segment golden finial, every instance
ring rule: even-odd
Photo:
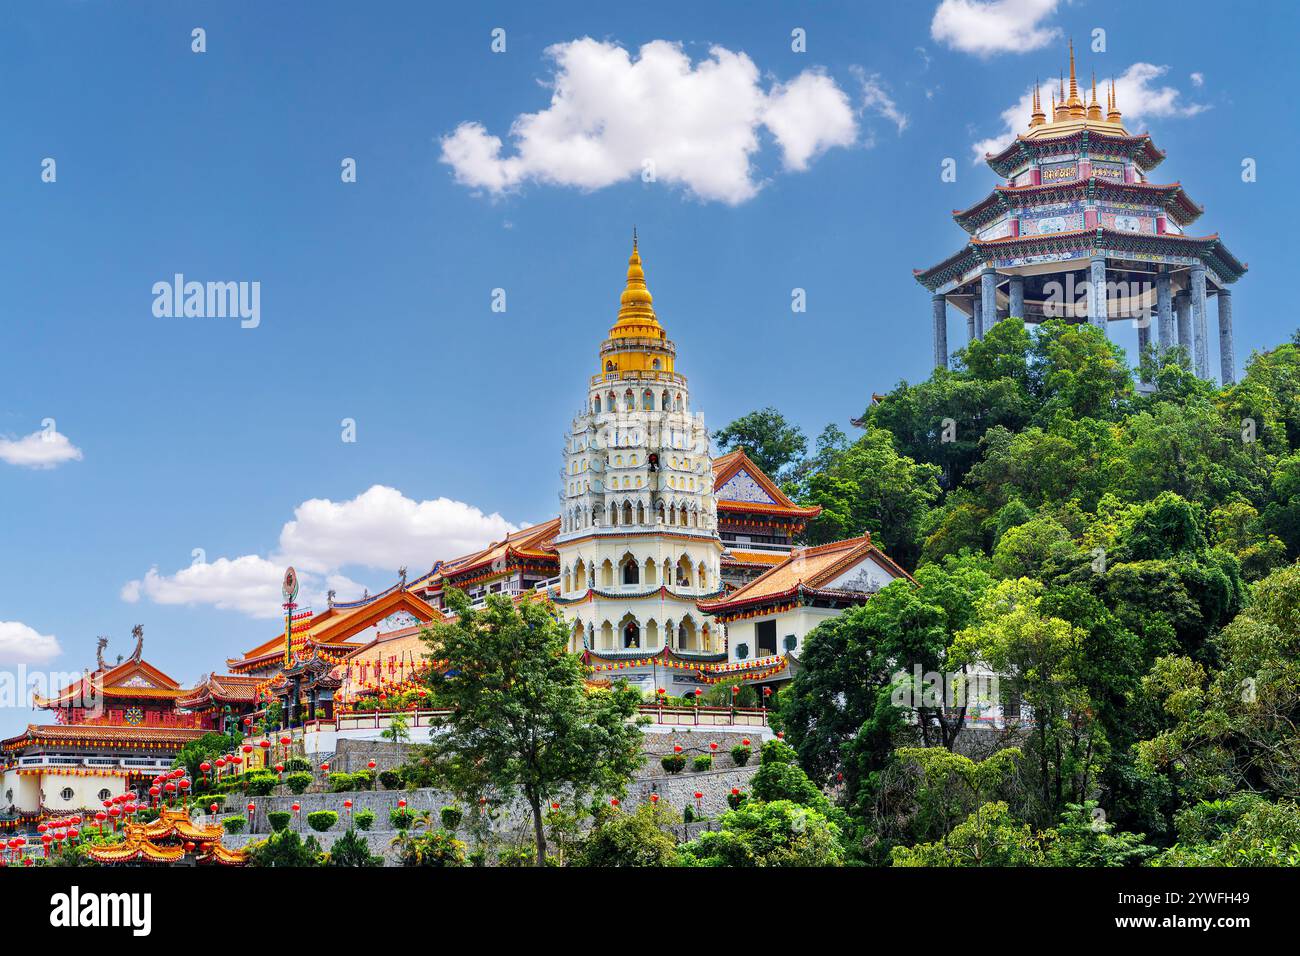
[[[1040,80],[1036,78],[1034,90],[1032,96],[1031,119],[1030,124],[1030,128],[1042,125],[1046,122],[1046,117],[1042,109],[1041,102]]]
[[[1087,111],[1087,116],[1089,120],[1102,120],[1102,112],[1101,107],[1098,101],[1096,82],[1095,69],[1092,73],[1091,84],[1091,96],[1089,105]]]
[[[647,286],[638,247],[638,238],[634,227],[632,252],[628,262],[625,288],[620,299],[620,308],[616,328],[620,326],[652,326],[657,330],[658,324],[653,308],[653,299]]]
[[[1077,80],[1075,58],[1071,39],[1069,43],[1069,55],[1070,87],[1068,103],[1069,115],[1074,118],[1082,118],[1086,116],[1086,108],[1079,94]]]
[[[1116,124],[1120,123],[1122,119],[1121,113],[1118,109],[1114,78],[1112,76],[1110,87],[1109,102],[1109,111],[1107,117],[1107,121]]]

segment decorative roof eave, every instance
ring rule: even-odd
[[[1226,282],[1235,282],[1249,268],[1228,251],[1217,234],[1190,236],[1173,233],[1156,234],[1123,232],[1099,227],[1094,229],[1073,230],[1041,235],[1026,235],[985,240],[971,239],[962,250],[928,270],[913,270],[916,280],[932,292],[998,255],[1011,255],[1034,252],[1078,252],[1090,249],[1117,253],[1163,251],[1176,255],[1201,257]]]
[[[725,599],[700,605],[701,610],[724,623],[732,619],[741,612],[752,612],[766,606],[782,606],[792,603],[803,604],[818,600],[830,601],[834,606],[852,606],[865,603],[875,592],[868,592],[810,587],[800,583],[781,592],[756,595],[747,599],[735,600]]]
[[[130,749],[158,749],[170,747],[178,749],[185,743],[202,735],[206,731],[195,728],[185,728],[118,725],[78,725],[29,725],[24,732],[0,742],[0,750],[13,751],[36,745],[70,746],[95,746],[107,744]],[[57,772],[57,767],[50,772]]]
[[[680,601],[694,605],[699,605],[709,598],[725,593],[725,589],[721,588],[704,595],[685,594],[672,590],[664,584],[641,592],[612,592],[597,588],[589,588],[582,596],[574,598],[555,597],[550,600],[557,605],[571,606],[588,602],[596,598],[615,600],[628,600],[655,597]]]
[[[1116,149],[1119,154],[1132,158],[1144,172],[1152,170],[1163,161],[1166,154],[1154,146],[1149,135],[1145,133],[1123,136],[1096,129],[1085,129],[1059,136],[1028,139],[1022,135],[998,153],[985,155],[986,162],[997,175],[1006,177],[1029,161],[1043,155],[1059,154],[1063,150],[1083,149],[1086,144],[1092,152],[1099,152],[1091,144],[1096,143]]]
[[[717,511],[738,514],[751,513],[770,517],[783,515],[801,519],[815,518],[823,511],[822,506],[808,506],[772,504],[768,504],[757,502],[748,502],[726,501],[718,500],[717,505]]]
[[[1160,205],[1179,226],[1186,227],[1200,217],[1205,209],[1189,198],[1180,183],[1161,184],[1143,183],[1119,183],[1093,174],[1085,179],[1077,179],[1062,183],[1014,186],[998,185],[985,198],[965,210],[953,210],[953,220],[971,236],[1002,214],[1013,211],[1035,201],[1044,202],[1085,196],[1089,199],[1138,196]]]

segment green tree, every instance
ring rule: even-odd
[[[769,477],[779,482],[787,478],[800,463],[807,450],[807,440],[801,428],[788,422],[780,412],[771,406],[748,413],[714,433],[713,437],[720,453],[740,449]]]
[[[720,830],[704,832],[695,840],[681,846],[682,861],[688,865],[719,867],[823,867],[844,865],[845,854],[840,842],[840,828],[817,810],[789,801],[764,802],[752,800],[743,802],[738,809],[725,812],[720,817]]]
[[[1007,867],[1040,866],[1045,864],[1044,852],[1030,826],[1012,816],[1005,802],[993,802],[981,806],[953,829],[944,840],[910,847],[895,847],[892,851],[892,866],[903,867]]]
[[[340,867],[365,868],[381,866],[383,861],[381,856],[371,854],[367,838],[350,828],[335,841],[326,855],[324,865],[331,867]]]
[[[529,600],[516,605],[506,598],[491,595],[482,609],[474,609],[463,593],[450,589],[446,601],[456,620],[436,623],[425,636],[432,652],[447,665],[428,677],[431,686],[452,708],[443,728],[424,749],[434,774],[469,806],[485,791],[522,794],[532,812],[538,866],[546,863],[546,837],[543,809],[552,794],[564,790],[621,794],[641,760],[641,731],[636,722],[640,694],[623,686],[607,690],[587,691],[581,661],[566,650],[568,631],[548,602]]]
[[[1117,831],[1114,825],[1105,819],[1096,802],[1090,801],[1081,804],[1068,804],[1057,827],[1042,836],[1046,864],[1052,866],[1106,868],[1138,865],[1156,852],[1156,848],[1143,843],[1144,835]]]
[[[248,849],[248,858],[250,865],[260,867],[312,867],[321,865],[322,853],[316,837],[310,835],[304,840],[295,830],[288,829],[272,833],[266,840],[251,844]]]
[[[646,803],[629,813],[609,806],[598,806],[592,830],[578,843],[571,865],[589,867],[669,867],[677,863],[677,844],[669,828],[682,822],[680,814],[662,803]]]

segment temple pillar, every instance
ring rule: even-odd
[[[1175,333],[1172,304],[1172,287],[1170,273],[1162,272],[1157,275],[1157,318],[1159,346],[1162,353],[1176,344],[1174,337]]]
[[[997,319],[996,287],[997,281],[997,274],[995,269],[986,267],[981,274],[980,287],[981,308],[980,313],[982,324],[978,325],[979,338],[983,338],[984,327],[993,325]]]
[[[1139,321],[1137,328],[1140,380],[1143,382],[1148,382],[1149,378],[1146,374],[1141,363],[1141,357],[1145,354],[1150,342],[1150,321],[1148,317]]]
[[[1010,280],[1010,300],[1009,315],[1015,317],[1025,319],[1024,294],[1024,277],[1020,275],[1011,275]]]
[[[1217,295],[1217,306],[1219,326],[1219,338],[1221,369],[1221,381],[1223,385],[1235,384],[1235,352],[1233,338],[1231,292],[1227,289],[1221,289]]]
[[[1188,292],[1184,290],[1174,295],[1173,300],[1177,323],[1177,344],[1185,350],[1189,369],[1193,359],[1193,351],[1191,327],[1191,321],[1190,298]]]
[[[1106,258],[1102,255],[1096,255],[1090,260],[1089,281],[1089,323],[1105,331],[1107,320],[1106,281]]]
[[[982,340],[983,336],[982,305],[980,297],[977,295],[972,298],[973,311],[969,323],[970,341]]]
[[[1206,274],[1204,265],[1199,263],[1191,267],[1191,295],[1193,338],[1195,354],[1194,366],[1197,376],[1203,379],[1210,379],[1206,307]]]
[[[932,302],[934,364],[934,368],[948,368],[946,298],[942,295],[933,295]]]

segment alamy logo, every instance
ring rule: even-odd
[[[154,317],[241,318],[241,328],[256,328],[260,323],[260,281],[212,281],[206,282],[186,281],[180,273],[174,275],[173,282],[159,281],[152,285]]]
[[[51,898],[50,925],[57,928],[102,927],[127,927],[132,929],[134,937],[150,936],[151,928],[151,893],[82,893],[75,884],[68,893],[56,893]]]

